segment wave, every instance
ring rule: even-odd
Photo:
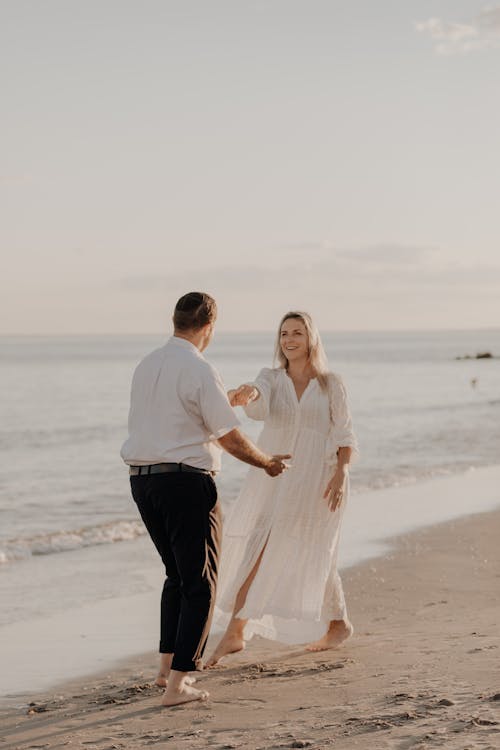
[[[49,555],[117,542],[134,540],[147,534],[143,521],[139,520],[117,520],[96,525],[29,536],[9,539],[0,542],[0,565],[22,561],[33,557]],[[356,467],[353,471],[353,494],[413,484],[438,477],[470,471],[480,467],[496,464],[496,460],[482,460],[471,463],[470,457],[463,456],[462,460],[451,463],[444,462],[433,466],[425,465],[402,465],[382,468],[378,466]],[[242,479],[226,475],[221,492],[221,501],[224,509],[229,510],[237,495]]]
[[[474,470],[476,467],[467,461],[461,464],[447,465],[423,468],[413,467],[401,467],[380,473],[375,476],[370,476],[370,472],[359,471],[355,476],[355,480],[351,490],[353,494],[396,487],[403,487],[436,478]]]
[[[0,430],[0,448],[7,450],[15,450],[31,448],[48,448],[61,445],[74,444],[84,444],[113,439],[117,437],[121,437],[126,433],[126,429],[121,425],[96,424],[91,426],[81,427],[68,427],[44,429]]]
[[[105,544],[131,540],[144,535],[146,531],[141,521],[131,521],[121,520],[90,527],[85,527],[75,530],[67,530],[21,538],[7,540],[0,545],[0,564],[4,564],[30,558],[28,557],[47,555],[90,547]]]
[[[495,398],[491,398],[491,396],[481,396],[479,393],[477,399],[463,402],[441,403],[434,403],[423,407],[421,406],[417,406],[412,409],[408,409],[416,412],[423,411],[427,412],[442,411],[447,411],[451,413],[455,413],[460,410],[465,411],[471,410],[476,411],[481,407],[500,406],[500,399]]]

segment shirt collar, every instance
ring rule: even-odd
[[[195,353],[199,356],[201,355],[200,350],[191,342],[186,339],[174,335],[170,337],[167,343],[172,344],[191,351]]]

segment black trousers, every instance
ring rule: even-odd
[[[174,653],[172,668],[183,672],[195,670],[199,664],[204,651],[209,632],[215,599],[222,524],[215,482],[210,474],[181,472],[130,477],[132,494],[149,534],[157,549],[165,566],[166,576],[161,599],[161,622],[160,653]]]

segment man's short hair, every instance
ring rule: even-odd
[[[217,308],[215,300],[208,294],[200,292],[191,292],[182,296],[177,302],[174,310],[173,321],[175,330],[182,331],[186,331],[190,330],[197,331],[206,325],[215,321],[217,313]]]

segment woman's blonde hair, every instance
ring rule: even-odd
[[[296,319],[302,321],[306,329],[308,340],[308,360],[322,390],[326,390],[328,386],[328,376],[329,370],[327,358],[321,340],[318,329],[312,318],[307,312],[297,311],[290,311],[285,314],[281,320],[278,329],[275,351],[275,359],[281,368],[288,369],[288,360],[281,348],[281,330],[284,323],[290,319]]]

